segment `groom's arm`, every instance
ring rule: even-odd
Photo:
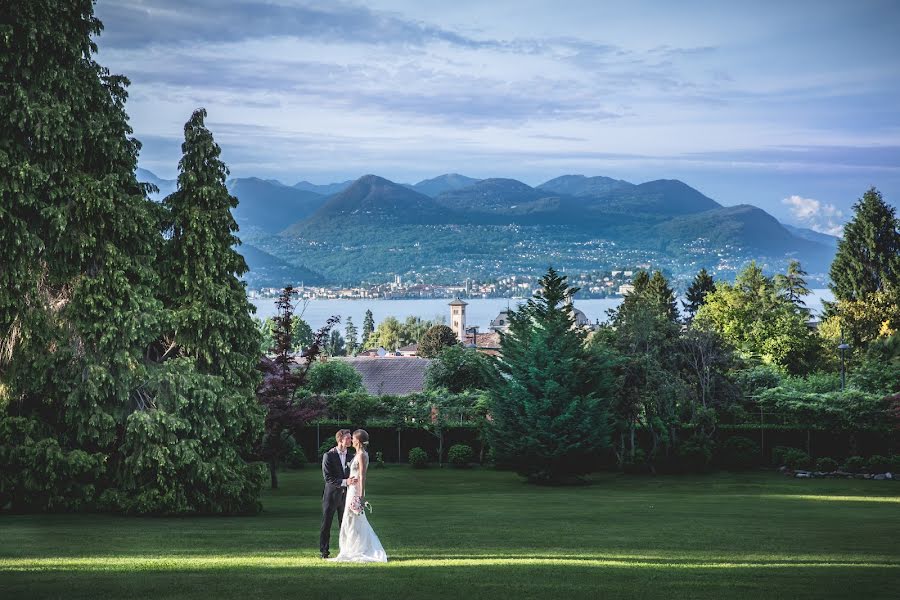
[[[343,473],[336,473],[332,463],[329,460],[331,452],[326,452],[323,456],[322,468],[324,480],[329,484],[336,487],[342,487],[346,485],[346,481],[343,477]]]

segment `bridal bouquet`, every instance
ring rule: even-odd
[[[351,502],[350,507],[351,512],[357,515],[363,514],[366,509],[371,513],[373,509],[370,503],[360,496],[355,496]]]

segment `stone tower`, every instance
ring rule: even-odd
[[[466,332],[465,309],[467,303],[458,298],[449,303],[451,311],[450,327],[457,336],[461,343],[465,343],[466,337]]]

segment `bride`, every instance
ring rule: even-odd
[[[365,516],[365,489],[369,460],[366,450],[369,440],[369,435],[365,430],[359,429],[353,433],[353,445],[356,451],[350,467],[350,478],[358,478],[358,484],[348,486],[347,498],[340,531],[339,544],[340,550],[339,555],[329,560],[337,562],[387,562],[387,556],[377,536]]]

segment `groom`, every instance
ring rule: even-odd
[[[323,454],[322,469],[325,486],[322,502],[323,513],[320,534],[320,553],[322,558],[328,558],[331,529],[334,515],[336,511],[341,524],[346,500],[347,485],[356,485],[358,479],[349,477],[350,459],[347,454],[347,450],[352,444],[351,430],[343,429],[336,433],[337,446]]]

